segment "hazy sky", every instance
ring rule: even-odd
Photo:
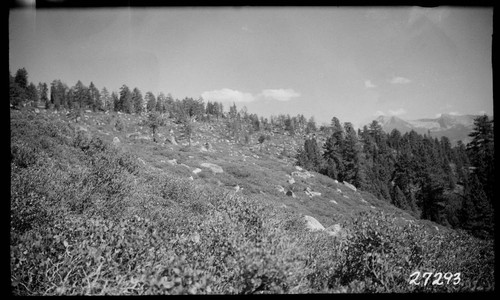
[[[265,116],[281,113],[313,115],[319,123],[329,122],[334,115],[342,122],[348,121],[358,125],[367,123],[380,114],[397,115],[406,119],[433,117],[440,113],[470,114],[493,113],[491,46],[493,30],[493,8],[422,8],[416,7],[384,8],[380,7],[338,8],[278,8],[179,8],[61,9],[16,9],[9,12],[9,61],[12,74],[22,67],[28,69],[29,81],[50,83],[53,79],[60,79],[71,87],[79,80],[88,86],[91,80],[100,89],[105,86],[109,91],[118,91],[123,84],[140,89],[144,95],[147,91],[171,93],[174,98],[202,97],[206,100],[235,101],[239,109],[245,105],[249,111]]]

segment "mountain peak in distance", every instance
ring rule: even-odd
[[[381,115],[376,118],[376,121],[381,125],[383,130],[387,133],[389,133],[394,129],[396,129],[402,133],[410,132],[412,130],[420,134],[424,134],[439,138],[444,135],[449,138],[451,143],[454,144],[460,140],[466,144],[470,141],[469,135],[473,128],[474,119],[477,115],[466,115],[450,114],[442,113],[439,117],[431,118],[424,118],[413,120],[405,120],[396,116],[389,116]]]

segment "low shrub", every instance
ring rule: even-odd
[[[229,166],[225,166],[225,171],[229,173],[235,177],[240,179],[249,177],[251,174],[247,169],[240,167],[242,166],[231,165],[227,165]]]

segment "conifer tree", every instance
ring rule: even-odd
[[[493,120],[490,121],[488,115],[483,115],[474,119],[474,127],[473,132],[468,136],[472,137],[472,141],[467,146],[467,153],[475,174],[483,186],[487,196],[492,202],[495,182],[494,179],[494,145],[493,124]]]
[[[39,83],[37,88],[38,90],[39,97],[41,104],[46,105],[46,104],[48,101],[48,88],[46,83]]]
[[[100,103],[102,107],[102,109],[107,110],[112,110],[113,106],[113,103],[110,95],[108,89],[107,91],[106,87],[103,87],[100,93]]]
[[[121,103],[119,97],[116,92],[113,91],[111,95],[111,101],[113,104],[113,110],[116,112],[121,111]]]
[[[141,114],[144,110],[145,103],[141,92],[137,87],[135,87],[132,92],[131,98],[133,105],[134,112],[138,114]]]
[[[160,92],[156,100],[156,111],[157,111],[162,114],[168,112],[166,111],[172,112],[173,102],[173,100],[170,94],[167,95],[169,96],[165,96],[162,92]]]
[[[120,89],[120,96],[119,100],[120,104],[119,106],[121,111],[125,113],[131,114],[134,113],[134,104],[132,100],[132,94],[129,88],[124,84]]]
[[[462,207],[460,211],[460,220],[463,228],[470,231],[475,235],[483,237],[490,235],[492,235],[494,227],[494,219],[493,208],[477,176],[473,173],[469,178],[468,182],[467,182],[462,203]]]
[[[34,83],[30,83],[27,88],[26,90],[27,100],[31,102],[34,107],[38,106],[38,103],[39,99],[37,89]]]
[[[92,82],[91,82],[88,89],[89,99],[88,98],[90,108],[94,111],[97,111],[98,109],[102,109],[102,104],[100,99],[100,95],[99,91]]]
[[[299,150],[296,157],[298,165],[303,167],[308,170],[313,171],[318,171],[322,168],[322,163],[321,154],[315,138],[305,139],[304,148]]]
[[[153,93],[149,91],[148,91],[145,96],[146,108],[148,112],[151,112],[156,111],[156,107],[157,103],[156,99]]]
[[[158,128],[165,125],[165,121],[164,120],[161,116],[159,112],[155,111],[153,111],[148,114],[147,125],[151,128],[153,137],[153,141],[156,142],[156,135]]]

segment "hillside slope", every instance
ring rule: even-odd
[[[146,167],[178,175],[183,178],[192,178],[195,185],[199,184],[218,186],[233,192],[236,186],[240,187],[239,194],[259,198],[295,212],[315,217],[326,227],[364,211],[382,211],[395,214],[403,220],[416,220],[410,214],[366,192],[353,190],[344,184],[316,172],[307,172],[311,177],[303,176],[304,172],[298,171],[293,164],[296,150],[303,145],[303,137],[293,137],[289,135],[272,133],[271,140],[260,145],[255,135],[248,144],[239,143],[226,136],[225,125],[221,122],[207,123],[198,123],[192,139],[192,146],[188,148],[188,142],[182,139],[181,126],[170,121],[158,132],[159,143],[154,142],[149,128],[137,125],[144,121],[144,117],[117,114],[115,118],[120,119],[124,129],[118,131],[110,125],[104,126],[109,115],[98,113],[87,113],[79,126],[111,143],[116,136],[120,140],[119,147],[141,159]],[[200,165],[204,163],[211,163],[222,167],[223,173],[214,173]],[[165,141],[165,137],[171,137],[171,131],[178,141],[177,145]],[[425,222],[431,231],[442,226],[429,222]],[[311,197],[306,190],[321,193]],[[289,190],[295,193],[293,197],[285,194]],[[211,144],[207,152],[205,142]],[[193,173],[197,169],[201,169],[200,173]],[[291,177],[294,183],[289,184]]]
[[[16,295],[85,295],[192,294],[237,294],[270,293],[463,291],[494,290],[492,242],[478,240],[462,233],[414,220],[404,212],[368,194],[318,174],[296,169],[287,155],[300,141],[284,135],[275,135],[261,146],[252,141],[246,146],[227,139],[222,124],[197,124],[191,147],[182,139],[178,125],[169,122],[158,134],[158,143],[154,142],[141,117],[121,114],[86,113],[77,125],[68,119],[65,113],[41,110],[37,112],[11,110],[11,292]],[[460,282],[441,285],[408,284],[411,274],[428,270],[452,274]],[[329,230],[308,231],[305,226],[304,215],[313,217]],[[279,187],[293,191],[292,197],[278,191]]]

